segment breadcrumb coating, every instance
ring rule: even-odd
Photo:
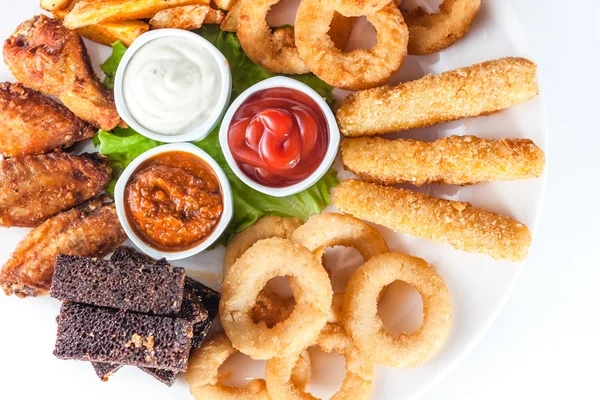
[[[491,140],[470,136],[453,136],[429,142],[405,139],[390,140],[374,137],[347,139],[342,142],[342,158],[345,168],[369,181],[390,185],[408,182],[418,186],[429,183],[464,185],[490,181],[503,181],[533,178],[541,176],[545,163],[545,153],[529,139],[507,139]]]
[[[399,232],[438,243],[449,244],[456,249],[468,252],[485,254],[497,259],[506,259],[512,261],[521,261],[527,257],[532,238],[530,231],[525,225],[506,216],[476,208],[468,203],[442,199],[411,191],[351,179],[341,182],[334,194],[334,205],[340,210],[370,222],[378,224]]]
[[[473,21],[480,9],[481,0],[444,0],[440,6],[440,10],[438,13],[428,14],[420,7],[413,11],[401,10],[409,29],[410,38],[408,46],[408,52],[412,55],[422,55],[435,53],[448,47],[461,38],[468,32]]]
[[[347,97],[337,113],[336,117],[341,132],[348,137],[383,134],[412,129],[465,118],[491,114],[498,111],[530,100],[538,94],[538,84],[536,78],[537,64],[523,58],[503,58],[467,67],[445,72],[438,75],[432,75],[394,87],[381,87],[352,93]]]

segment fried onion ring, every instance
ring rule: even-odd
[[[353,274],[348,285],[343,306],[344,327],[356,345],[375,363],[394,368],[406,368],[417,367],[437,354],[446,341],[451,329],[451,317],[452,311],[450,295],[444,281],[425,260],[400,253],[387,253],[373,257]],[[414,333],[394,336],[387,332],[378,314],[378,298],[383,288],[398,280],[403,281],[413,286],[422,295],[424,317],[422,326]]]
[[[347,53],[337,48],[328,34],[336,5],[334,1],[322,0],[302,0],[298,9],[295,25],[295,33],[296,45],[299,55],[313,73],[329,84],[338,88],[356,90],[370,88],[381,85],[391,77],[401,66],[407,53],[407,47],[409,38],[408,29],[398,8],[391,2],[375,13],[366,16],[377,32],[377,44],[370,50],[356,49]]]
[[[428,14],[420,7],[411,11],[401,10],[409,30],[408,54],[412,55],[422,55],[434,53],[444,49],[448,47],[465,35],[469,30],[472,23],[480,8],[481,0],[444,0],[440,7],[439,13],[432,14]]]
[[[292,235],[292,240],[302,245],[313,252],[317,257],[322,258],[325,252],[325,247],[343,246],[356,248],[362,256],[365,261],[379,254],[385,253],[389,251],[388,247],[384,238],[377,230],[363,221],[348,214],[330,213],[324,213],[315,215],[309,218],[307,222],[294,231]]]
[[[337,0],[336,6],[336,10],[345,16],[352,17],[356,17],[360,16],[373,14],[380,10],[388,4],[392,0]]]
[[[271,400],[267,390],[265,380],[261,379],[255,379],[249,382],[246,387],[242,388],[227,386],[219,382],[219,376],[218,369],[231,355],[237,352],[229,340],[223,333],[212,338],[203,344],[201,348],[195,350],[190,357],[188,369],[185,375],[189,385],[191,394],[198,400],[210,399],[245,400]],[[311,371],[310,358],[307,351],[303,351],[298,358],[298,362],[293,367],[291,381],[299,387],[305,388],[310,381]]]
[[[329,399],[334,400],[343,400],[350,399],[354,400],[369,399],[374,375],[374,364],[363,356],[359,350],[354,345],[341,326],[329,323],[324,329],[318,339],[316,345],[326,352],[336,351],[346,359],[346,375],[340,389]],[[282,399],[305,400],[316,400],[316,398],[295,384],[290,378],[294,366],[297,362],[298,356],[294,355],[284,358],[275,358],[268,360],[266,368],[266,381],[269,393],[273,398]]]
[[[302,74],[310,72],[303,60],[299,56],[295,45],[290,46],[286,45],[285,41],[276,41],[274,40],[271,28],[266,21],[266,16],[272,6],[280,1],[278,0],[239,0],[241,4],[239,12],[239,22],[237,34],[243,49],[251,60],[256,63],[261,65],[270,72],[277,73],[298,74]]]
[[[331,306],[333,293],[327,274],[316,256],[304,247],[288,240],[277,238],[260,240],[244,253],[231,268],[223,283],[220,305],[221,322],[226,333],[231,340],[235,348],[255,359],[268,359],[274,357],[283,357],[299,352],[313,342],[327,321],[327,315]],[[264,322],[255,325],[252,319],[252,311],[259,293],[265,286],[269,280],[278,276],[287,276],[295,299],[297,303],[289,318],[269,329]]]
[[[286,218],[275,216],[264,216],[258,220],[252,225],[235,235],[226,248],[223,265],[223,276],[226,276],[230,268],[243,253],[259,240],[274,237],[289,239],[295,230],[302,225],[301,220],[294,218]]]

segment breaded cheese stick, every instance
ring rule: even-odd
[[[532,239],[529,229],[523,224],[508,217],[476,208],[467,203],[442,199],[411,191],[351,179],[341,182],[334,194],[334,205],[340,210],[367,221],[385,226],[393,230],[435,242],[449,244],[456,249],[469,252],[486,254],[497,259],[506,259],[512,261],[520,261],[526,258]]]
[[[426,183],[433,183],[463,185],[491,181],[516,180],[538,177],[542,174],[545,163],[545,153],[529,139],[509,139],[489,140],[471,136],[452,136],[427,142],[405,139],[390,140],[376,137],[345,139],[342,143],[342,160],[345,168],[369,181],[391,185],[406,182],[419,186]]]
[[[537,64],[523,58],[504,58],[442,73],[438,75],[432,75],[394,87],[380,87],[351,93],[345,100],[336,115],[340,130],[345,136],[352,137],[382,134],[423,127],[464,118],[490,114],[498,111],[530,100],[538,94],[538,84],[536,78]]]

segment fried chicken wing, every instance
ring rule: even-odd
[[[11,226],[34,227],[56,214],[69,209],[99,194],[107,185],[111,178],[111,169],[107,158],[96,154],[75,155],[67,153],[51,153],[47,154],[0,160],[0,226]]]
[[[12,84],[7,82],[0,84],[0,154],[5,157],[16,157],[50,152],[57,148],[67,147],[78,141],[90,138],[94,135],[95,131],[89,124],[77,117],[64,106],[37,91],[25,87],[21,84]]]
[[[14,76],[25,85],[48,94],[55,95],[76,115],[94,126],[107,130],[115,128],[120,122],[112,93],[101,84],[91,67],[90,60],[81,38],[77,33],[64,27],[60,19],[52,19],[40,14],[30,20],[23,22],[5,43],[3,52],[5,61]]]
[[[58,254],[65,254],[92,257],[102,257],[111,252],[127,238],[119,222],[114,204],[106,204],[107,198],[103,197],[91,200],[80,207],[61,213],[50,219],[28,233],[5,264],[0,274],[0,285],[7,295],[14,294],[19,297],[34,296],[47,293],[50,288],[55,265],[55,259]]]

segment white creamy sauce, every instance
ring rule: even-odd
[[[221,80],[217,61],[201,44],[178,37],[163,37],[151,41],[141,47],[130,60],[125,70],[123,82],[123,94],[126,106],[132,117],[141,125],[147,129],[158,134],[175,135],[189,132],[208,120],[215,110],[221,89]]]

